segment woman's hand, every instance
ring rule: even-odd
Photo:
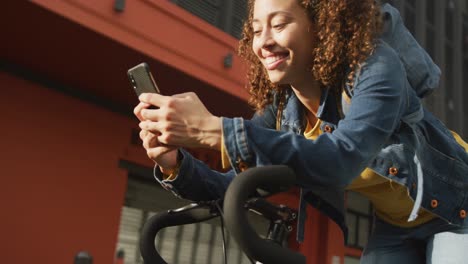
[[[195,93],[190,92],[171,96],[165,96],[158,94],[147,93],[143,94],[139,97],[142,107],[140,112],[141,116],[140,128],[150,132],[155,136],[158,143],[172,146],[189,147],[197,147],[217,149],[219,150],[221,145],[222,129],[221,118],[212,115],[206,108]],[[158,109],[148,109],[149,104],[158,107]]]
[[[157,138],[157,134],[154,134],[146,130],[142,129],[139,134],[140,138],[143,143],[143,147],[146,149],[148,157],[158,164],[162,172],[166,174],[170,174],[177,165],[177,147],[170,146],[160,143]],[[151,105],[143,103],[139,103],[134,109],[134,113],[140,121],[144,122],[145,120],[141,114],[142,110],[146,109]]]

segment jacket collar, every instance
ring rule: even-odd
[[[294,129],[296,133],[299,132],[304,131],[306,123],[304,116],[304,107],[292,90],[289,89],[286,95],[286,100],[287,104],[284,113],[283,125],[287,125]],[[337,124],[341,118],[338,109],[337,99],[335,95],[328,89],[322,89],[319,108],[318,107],[317,116],[320,120],[331,123]]]
[[[319,119],[330,123],[337,124],[341,118],[340,113],[338,109],[338,99],[331,90],[327,88],[328,89],[322,89],[322,91],[319,109],[318,108],[317,116]]]

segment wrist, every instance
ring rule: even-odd
[[[202,146],[208,148],[218,150],[221,148],[222,136],[222,117],[212,116],[202,121],[201,128],[202,128],[202,132],[200,137],[200,141]]]
[[[165,175],[169,175],[174,174],[174,172],[178,169],[178,165],[177,164],[173,167],[163,167],[159,166],[160,171]]]
[[[176,162],[175,166],[169,167],[163,167],[159,166],[159,168],[161,172],[163,175],[163,179],[166,180],[172,180],[176,178],[179,172],[180,167],[182,162],[181,161],[181,157],[180,159],[178,154],[177,156]]]
[[[174,149],[164,154],[154,161],[157,165],[160,171],[164,174],[170,174],[179,165],[179,161],[181,158],[179,157],[179,153],[178,149]]]

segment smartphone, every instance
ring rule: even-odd
[[[128,70],[127,74],[131,85],[138,96],[143,93],[161,93],[150,71],[148,64],[143,62]]]

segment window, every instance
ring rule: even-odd
[[[358,264],[362,253],[362,251],[367,244],[371,229],[372,223],[372,209],[369,200],[360,194],[354,192],[348,191],[346,195],[347,210],[346,211],[346,219],[348,230],[348,238],[346,242],[344,264]]]
[[[367,243],[370,232],[372,220],[371,211],[371,207],[370,203],[367,198],[357,193],[353,192],[347,192],[347,208],[346,217],[347,223],[349,230],[348,239],[346,243],[347,246],[352,248],[363,249]]]

